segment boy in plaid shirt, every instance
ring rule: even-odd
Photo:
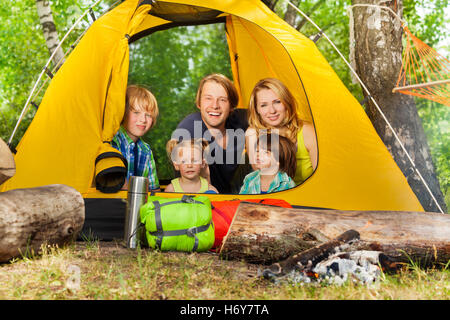
[[[126,159],[128,164],[127,177],[126,182],[122,189],[126,189],[130,176],[141,176],[148,177],[149,181],[149,189],[156,191],[160,191],[159,181],[157,175],[155,162],[152,151],[149,145],[143,141],[141,137],[145,135],[155,124],[159,112],[156,99],[152,93],[146,89],[135,85],[132,85],[127,88],[126,97],[126,105],[125,114],[120,129],[114,137],[112,141],[112,146],[121,152]]]

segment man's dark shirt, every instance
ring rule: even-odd
[[[217,188],[220,193],[235,193],[237,185],[233,186],[233,179],[240,163],[242,164],[245,145],[245,132],[248,127],[247,117],[245,109],[235,109],[229,116],[225,125],[226,130],[230,130],[235,135],[229,136],[233,139],[228,139],[226,151],[217,145],[202,119],[200,112],[193,113],[187,116],[178,124],[177,129],[186,129],[189,133],[189,138],[205,138],[209,143],[209,155],[207,159],[209,165],[211,184]],[[180,139],[181,131],[175,131],[171,138]],[[198,124],[197,132],[194,130],[196,121]]]

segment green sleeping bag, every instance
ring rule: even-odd
[[[215,239],[215,234],[212,219],[211,203],[208,197],[204,196],[187,196],[185,195],[181,198],[168,198],[153,196],[148,197],[147,203],[140,208],[141,223],[145,225],[147,242],[150,247],[159,249],[162,251],[174,251],[197,252],[207,251],[213,246]]]

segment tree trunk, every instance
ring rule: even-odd
[[[278,0],[260,0],[273,11],[274,11],[275,7],[276,3],[277,5]]]
[[[15,166],[15,162],[12,154],[7,144],[0,138],[0,185],[10,178],[14,175],[16,171]]]
[[[297,12],[292,6],[288,4],[284,17],[284,20],[289,24],[295,28],[296,28],[296,24]],[[298,6],[298,0],[296,1],[292,0],[294,1],[290,1],[296,6]]]
[[[355,46],[355,55],[356,71],[385,115],[413,160],[417,169],[423,177],[443,211],[447,210],[435,171],[426,137],[417,110],[414,99],[410,96],[392,92],[397,80],[402,64],[402,30],[401,25],[394,15],[386,10],[370,7],[353,7]],[[369,101],[366,111],[377,132],[407,179],[409,184],[426,211],[439,212],[439,209],[388,126],[373,103]],[[380,3],[383,6],[389,6],[401,16],[403,2],[399,0],[396,7],[394,1]],[[379,0],[352,0],[352,4],[379,4]]]
[[[281,261],[291,256],[337,237],[348,230],[354,230],[360,233],[360,239],[355,250],[369,250],[380,251],[389,256],[401,261],[408,263],[410,258],[422,265],[441,263],[447,263],[450,258],[450,216],[437,213],[409,212],[353,211],[297,209],[286,208],[242,202],[238,208],[227,235],[224,239],[220,252],[221,257],[228,259],[238,259],[253,263],[268,264]]]
[[[39,16],[43,31],[44,37],[51,56],[59,44],[59,39],[58,35],[54,21],[49,1],[45,0],[36,0],[37,11]],[[52,61],[56,67],[64,57],[64,52],[60,46],[57,51],[52,60]]]
[[[17,189],[0,193],[0,262],[4,262],[19,256],[38,252],[42,244],[61,245],[74,240],[81,230],[84,223],[85,214],[84,201],[80,193],[71,187],[64,185],[51,185],[27,189]]]

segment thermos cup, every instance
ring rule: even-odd
[[[148,198],[148,193],[149,183],[148,178],[139,176],[132,176],[129,181],[128,188],[128,193],[126,210],[124,239],[126,247],[134,249],[136,248],[141,235],[139,226],[140,224],[140,212],[139,214],[140,207],[146,203]]]

